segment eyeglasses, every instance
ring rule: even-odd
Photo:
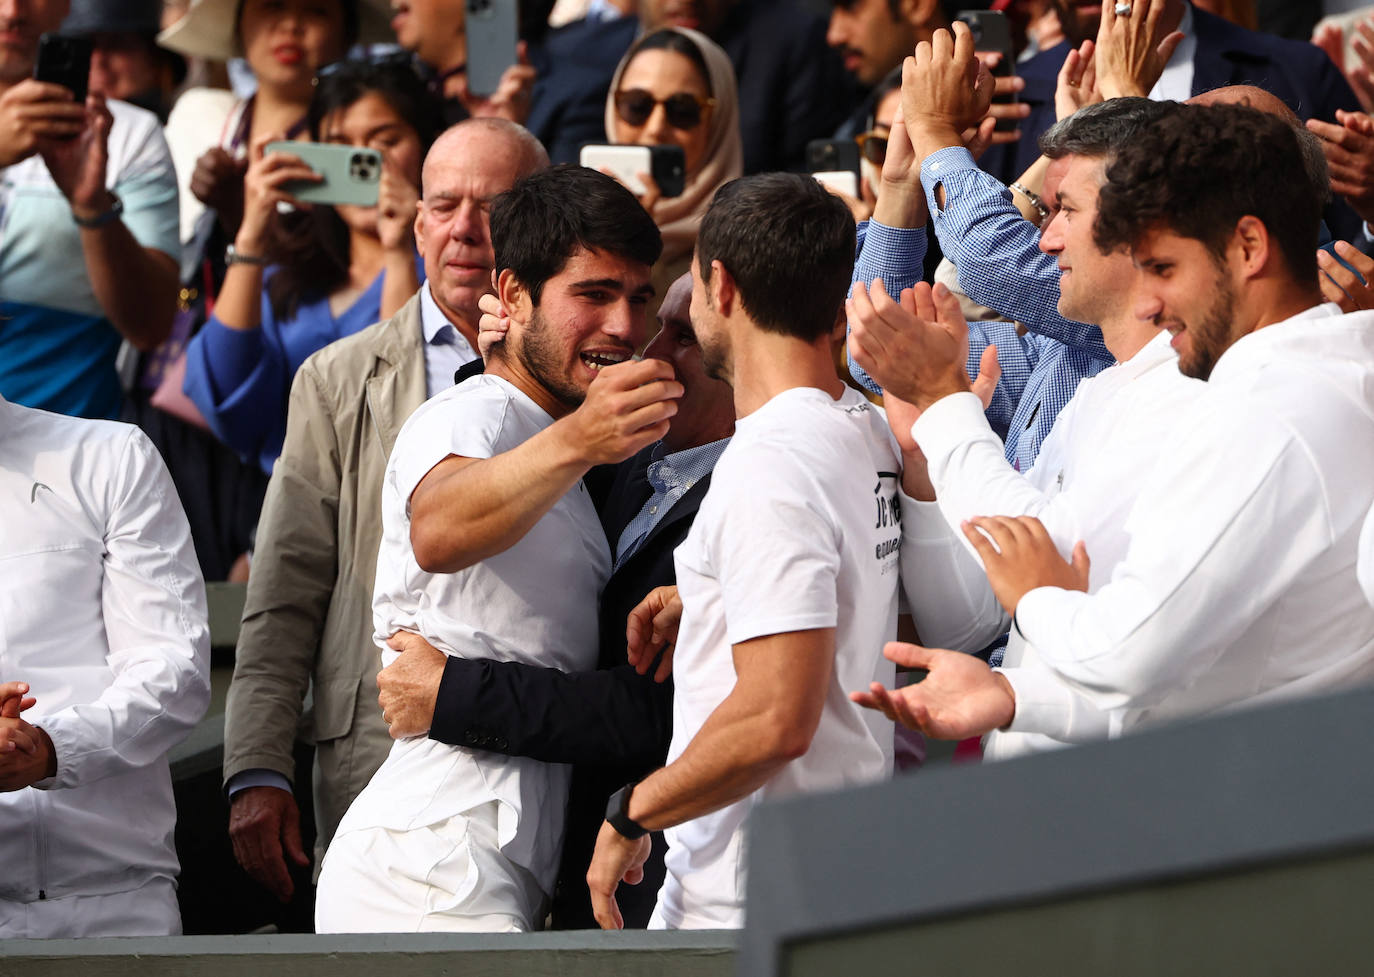
[[[870,162],[878,166],[882,166],[885,160],[888,143],[888,135],[879,133],[875,131],[869,131],[855,135],[855,140],[859,147],[861,155]]]
[[[684,130],[694,129],[701,123],[704,111],[716,104],[716,99],[703,97],[687,92],[674,93],[665,99],[657,99],[648,91],[641,89],[627,89],[614,93],[614,104],[619,118],[628,125],[638,127],[646,123],[657,105],[663,104],[667,123],[674,128]]]

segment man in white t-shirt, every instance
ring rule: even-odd
[[[650,928],[714,928],[742,926],[745,821],[760,800],[881,780],[892,772],[892,734],[846,698],[847,683],[893,673],[877,649],[895,631],[900,540],[898,507],[899,455],[882,412],[838,380],[831,352],[854,250],[854,223],[844,206],[811,179],[791,174],[767,174],[730,183],[719,192],[703,221],[693,266],[692,321],[708,372],[732,384],[738,421],[734,438],[720,459],[693,528],[675,556],[683,612],[674,661],[674,733],[667,766],[613,795],[588,876],[596,917],[604,928],[622,925],[614,894],[619,881],[637,882],[649,848],[647,831],[668,829],[667,875]]]
[[[498,296],[511,317],[510,333],[488,353],[487,371],[430,400],[412,415],[397,438],[382,489],[382,534],[373,604],[375,632],[386,664],[396,657],[384,643],[401,629],[421,635],[447,654],[575,669],[593,669],[598,653],[597,599],[611,569],[608,542],[581,478],[592,465],[621,461],[663,436],[682,390],[668,365],[658,360],[628,362],[644,337],[651,268],[662,250],[658,229],[632,195],[613,180],[589,169],[564,165],[532,175],[496,199],[490,216]],[[398,741],[383,765],[343,818],[324,860],[317,889],[318,932],[521,931],[540,926],[558,865],[569,767],[522,758],[415,737]]]

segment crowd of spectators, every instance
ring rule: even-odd
[[[872,783],[919,764],[924,736],[993,761],[1123,735],[1164,722],[1369,683],[1374,667],[1374,11],[1331,2],[1308,18],[1263,0],[992,0],[502,0],[516,26],[493,86],[472,85],[465,0],[0,0],[0,507],[0,808],[8,815],[0,938],[180,933],[169,751],[203,718],[211,694],[205,580],[245,583],[246,599],[225,716],[224,784],[233,854],[244,872],[282,902],[310,879],[319,933],[741,926],[748,811],[772,797]],[[577,163],[589,144],[680,149],[683,184]],[[303,844],[295,748],[303,731],[313,747],[314,852]]]

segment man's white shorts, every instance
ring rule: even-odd
[[[326,855],[319,879],[316,902],[316,932],[321,933],[397,932],[520,932],[541,928],[547,900],[532,874],[503,855],[497,840],[498,802],[492,801],[438,823],[402,831],[379,827],[360,828],[335,835]]]

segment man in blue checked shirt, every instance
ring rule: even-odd
[[[1016,321],[970,323],[969,372],[975,375],[988,347],[995,346],[1002,377],[987,412],[990,425],[1004,438],[1006,459],[1020,471],[1028,471],[1056,417],[1082,379],[1113,364],[1096,323],[1122,299],[1119,282],[1064,279],[1062,291],[1060,257],[1042,248],[1038,228],[1019,213],[1007,188],[978,168],[960,133],[985,115],[991,90],[964,68],[962,53],[972,53],[972,40],[963,24],[955,24],[956,42],[943,33],[933,42],[929,59],[918,59],[903,84],[904,126],[893,127],[874,219],[860,229],[860,249],[853,278],[870,285],[877,278],[894,298],[919,279],[925,248],[924,225],[930,213],[943,250],[959,270],[960,284],[968,296]],[[1114,151],[1160,111],[1143,99],[1116,99],[1082,110],[1054,127],[1042,138],[1042,151],[1062,168],[1076,155],[1102,159],[1103,172]],[[873,391],[878,389],[858,365],[850,366],[855,378]]]

